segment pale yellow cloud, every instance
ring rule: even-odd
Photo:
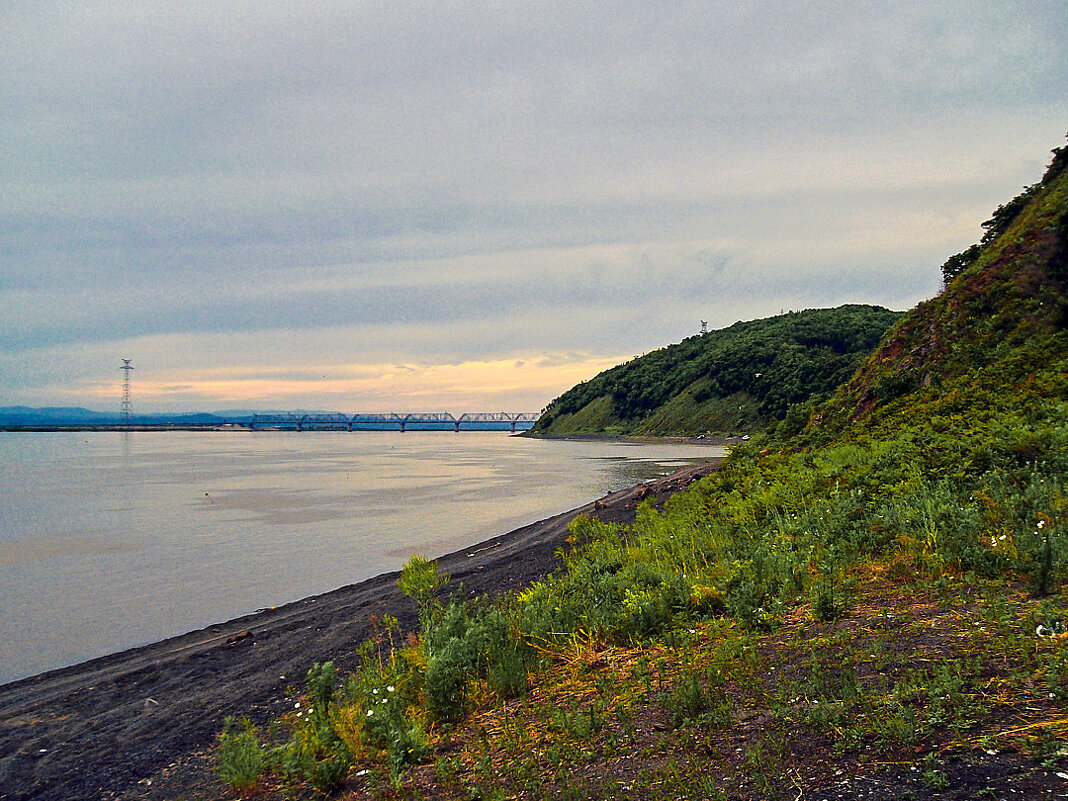
[[[626,359],[622,356],[609,358],[570,354],[529,354],[491,360],[474,360],[442,364],[400,363],[245,366],[233,368],[208,368],[194,376],[173,374],[134,380],[133,402],[141,408],[199,408],[206,411],[218,408],[313,408],[347,412],[422,411],[513,411],[536,412],[567,389]],[[115,384],[98,384],[88,392],[105,403],[117,396]]]

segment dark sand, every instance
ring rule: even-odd
[[[394,615],[404,631],[416,629],[415,605],[397,590],[395,572],[330,592],[157,643],[0,686],[0,798],[69,801],[138,796],[149,790],[156,797],[171,796],[164,789],[170,782],[178,793],[191,772],[203,773],[204,757],[227,715],[247,715],[259,723],[284,710],[287,687],[300,687],[311,662],[333,660],[342,672],[356,669],[355,647],[371,634],[371,616]],[[712,463],[680,471],[653,484],[634,487],[438,559],[439,568],[472,595],[491,594],[523,586],[557,568],[556,550],[566,544],[567,524],[582,512],[609,522],[632,522],[637,505],[645,496],[655,496],[658,502],[716,466]]]

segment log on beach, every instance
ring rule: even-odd
[[[331,660],[343,671],[356,669],[355,647],[373,633],[373,622],[387,613],[397,618],[403,630],[417,630],[414,604],[398,591],[396,571],[316,596],[159,642],[0,686],[0,799],[7,801],[82,801],[138,795],[145,779],[156,777],[156,793],[162,778],[181,772],[182,761],[209,750],[227,715],[245,715],[261,723],[285,710],[287,688],[300,688],[312,662]],[[524,586],[558,567],[557,550],[566,544],[568,523],[584,512],[607,522],[631,523],[638,503],[647,496],[659,501],[715,468],[715,462],[685,469],[656,482],[613,493],[597,501],[437,559],[439,569],[472,595],[492,594]]]

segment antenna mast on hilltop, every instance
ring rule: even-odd
[[[124,371],[124,375],[122,389],[122,397],[121,410],[124,425],[129,426],[130,424],[132,408],[131,399],[130,376],[130,371],[135,369],[131,364],[132,359],[122,359],[123,364],[119,369]]]

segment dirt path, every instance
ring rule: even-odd
[[[0,800],[75,801],[118,797],[136,787],[140,780],[158,775],[188,754],[209,747],[227,714],[247,715],[259,723],[282,711],[287,686],[300,686],[312,661],[334,660],[342,671],[356,668],[355,646],[370,635],[370,617],[392,613],[406,630],[417,627],[413,604],[396,588],[394,572],[330,592],[157,643],[0,686]],[[653,494],[659,501],[715,467],[711,464],[686,469],[650,485],[632,488],[438,559],[439,568],[472,594],[492,594],[527,584],[557,567],[556,550],[566,543],[568,523],[579,513],[591,513],[605,521],[630,522],[640,499]]]

